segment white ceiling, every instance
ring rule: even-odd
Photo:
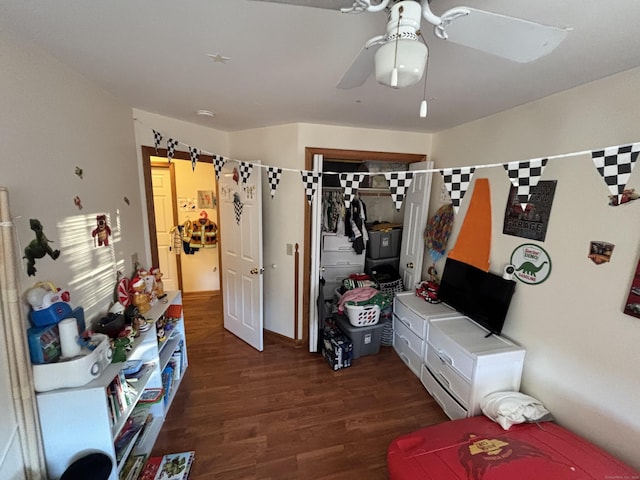
[[[424,84],[398,90],[378,85],[372,76],[361,88],[341,90],[334,88],[367,39],[384,32],[386,12],[350,15],[327,9],[243,0],[106,0],[1,0],[0,5],[0,30],[27,42],[33,42],[133,107],[227,131],[299,122],[318,123],[425,132],[434,132],[477,119],[596,79],[640,65],[640,44],[639,40],[640,0],[519,0],[467,0],[468,6],[556,26],[573,28],[564,42],[550,55],[530,64],[518,64],[437,39],[423,21],[423,33],[430,49],[428,80],[429,115],[425,120],[417,117]],[[449,0],[432,0],[431,7],[436,15],[461,3]],[[231,58],[226,64],[213,61],[207,55],[217,53]],[[214,118],[196,116],[198,109],[214,111]]]

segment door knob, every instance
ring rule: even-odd
[[[412,269],[414,268],[414,264],[411,262],[410,262],[406,264],[406,266],[408,269]]]
[[[259,268],[254,267],[254,268],[250,270],[250,273],[253,275],[262,274],[264,271],[264,269],[262,268],[257,269]]]

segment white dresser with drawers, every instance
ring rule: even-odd
[[[394,348],[400,357],[419,378],[427,390],[450,418],[455,419],[481,414],[480,402],[487,394],[498,391],[518,391],[524,362],[525,350],[502,336],[488,335],[489,332],[468,318],[442,304],[431,304],[418,297],[412,292],[398,293],[394,300]]]

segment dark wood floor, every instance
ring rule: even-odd
[[[189,362],[189,367],[169,413],[153,453],[158,454],[195,450],[196,458],[190,479],[195,480],[224,479],[387,479],[386,450],[391,440],[397,436],[448,419],[391,347],[382,347],[379,354],[360,357],[348,368],[334,372],[320,355],[266,339],[264,352],[258,352],[223,329],[220,296],[202,296],[196,297],[186,296],[184,306]]]

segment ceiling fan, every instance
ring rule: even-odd
[[[453,7],[439,16],[433,13],[427,0],[262,0],[263,1],[340,10],[344,13],[355,13],[388,11],[386,34],[376,36],[367,41],[352,64],[337,84],[339,89],[349,89],[362,85],[375,69],[376,79],[379,83],[395,88],[410,86],[421,80],[425,70],[429,51],[420,32],[422,19],[432,25],[436,38],[465,46],[516,62],[525,63],[533,61],[553,51],[567,35],[568,29],[544,25],[526,20],[468,7]]]

